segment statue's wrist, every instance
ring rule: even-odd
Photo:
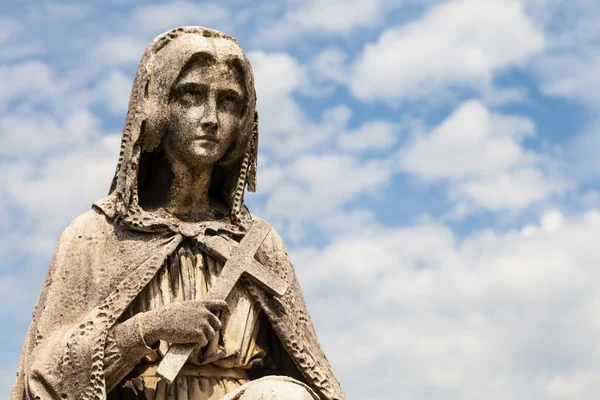
[[[115,327],[114,333],[117,344],[121,349],[128,359],[136,362],[147,355],[152,353],[153,349],[148,346],[142,328],[142,322],[139,314],[138,314]]]

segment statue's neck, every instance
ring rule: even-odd
[[[204,166],[192,168],[181,163],[174,162],[172,165],[173,177],[167,204],[164,208],[171,214],[184,221],[193,222],[210,219],[214,216],[215,212],[210,203],[209,195],[209,191],[213,170],[213,166]]]

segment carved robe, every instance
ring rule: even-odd
[[[139,295],[146,296],[171,262],[187,244],[202,246],[204,236],[216,235],[238,242],[254,218],[243,205],[244,188],[254,189],[258,136],[255,92],[250,64],[235,39],[216,31],[198,27],[187,27],[173,30],[161,35],[151,43],[143,57],[134,82],[124,130],[118,166],[108,197],[94,204],[92,210],[77,218],[61,235],[36,306],[19,363],[18,375],[11,400],[48,399],[103,399],[139,365],[127,355],[114,350],[109,333],[112,327],[139,306]],[[227,209],[220,220],[193,224],[181,224],[155,213],[146,205],[149,182],[158,182],[161,175],[160,161],[161,135],[165,135],[163,107],[168,105],[169,89],[183,68],[200,51],[213,51],[237,64],[245,86],[246,106],[239,138],[225,159],[215,167],[212,181],[214,189],[222,193]],[[262,317],[259,334],[247,336],[264,342],[245,347],[244,361],[230,367],[248,368],[248,379],[252,380],[271,375],[288,376],[299,380],[321,400],[341,400],[345,397],[319,344],[291,263],[280,237],[273,230],[256,253],[256,259],[289,284],[287,292],[279,299],[268,295],[250,281],[241,283],[241,288]],[[265,365],[253,364],[253,360],[265,360]],[[203,248],[209,256],[212,249]]]
[[[20,362],[18,379],[13,392],[13,399],[68,399],[104,398],[107,387],[113,387],[135,366],[122,358],[122,374],[108,377],[104,373],[105,352],[108,330],[156,274],[184,239],[180,233],[160,234],[131,231],[116,224],[96,207],[74,221],[62,235],[52,261],[46,282],[39,298]],[[258,302],[285,352],[280,355],[283,359],[280,364],[295,377],[302,379],[323,399],[344,399],[343,394],[318,343],[293,269],[280,238],[274,232],[263,244],[256,255],[259,261],[289,283],[290,287],[281,300],[269,297],[248,281],[247,288],[253,299]],[[294,375],[296,369],[301,376]],[[289,356],[293,364],[287,362]],[[268,371],[275,374],[279,371]]]
[[[168,349],[168,343],[161,341],[159,347],[150,355],[145,357],[132,374],[133,379],[137,379],[137,387],[131,380],[116,386],[108,397],[112,400],[130,399],[132,393],[144,393],[146,400],[161,400],[171,398],[182,400],[214,400],[218,399],[249,381],[248,371],[254,366],[263,364],[266,353],[257,343],[259,330],[260,306],[253,299],[245,288],[237,287],[227,300],[231,312],[221,316],[222,328],[205,348],[196,350],[190,357],[186,366],[170,386],[155,376],[156,367]],[[132,317],[136,314],[176,302],[190,300],[202,300],[219,275],[224,264],[207,254],[187,240],[166,261],[157,274],[131,304],[120,318],[124,320]],[[121,351],[113,342],[113,354]],[[107,348],[107,357],[111,350]]]

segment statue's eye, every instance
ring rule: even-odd
[[[202,90],[189,88],[184,90],[180,91],[178,98],[181,103],[187,106],[196,106],[201,104],[205,97],[205,91]]]
[[[226,110],[230,111],[234,111],[237,108],[238,104],[238,97],[230,93],[225,93],[219,97],[219,107]]]

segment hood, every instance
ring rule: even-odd
[[[169,102],[172,89],[182,71],[202,53],[208,53],[219,59],[234,65],[245,90],[245,105],[238,135],[230,149],[215,165],[210,189],[219,192],[224,205],[222,212],[224,220],[243,229],[250,220],[250,215],[244,204],[244,193],[247,185],[249,191],[255,191],[258,136],[258,118],[256,110],[256,98],[252,68],[240,45],[233,37],[217,31],[201,27],[181,27],[169,31],[159,36],[147,47],[137,71],[133,85],[123,133],[118,163],[108,197],[95,203],[109,218],[116,218],[119,222],[137,230],[154,231],[175,228],[173,220],[149,211],[144,205],[145,187],[149,181],[165,176],[165,159],[161,142],[168,129]]]

